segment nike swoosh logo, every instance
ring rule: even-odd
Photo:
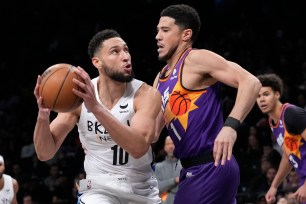
[[[124,109],[128,107],[128,104],[124,105],[120,105],[119,107],[122,109]]]

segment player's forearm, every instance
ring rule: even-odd
[[[42,119],[38,118],[35,126],[33,139],[36,152],[39,160],[44,161],[51,159],[54,156],[55,152],[55,143],[50,131],[49,123],[49,119]]]
[[[253,107],[256,101],[259,91],[261,87],[261,84],[256,77],[252,76],[247,76],[249,77],[244,78],[242,82],[240,82],[237,92],[237,95],[235,104],[231,113],[229,114],[233,117],[241,121],[242,122],[246,117]]]
[[[286,154],[283,154],[278,170],[276,175],[275,176],[271,185],[273,187],[278,188],[279,184],[280,185],[290,172],[292,168],[292,167],[289,162],[287,156],[284,155]]]
[[[165,125],[165,120],[164,122],[163,113],[161,109],[156,119],[156,123],[155,134],[153,142],[157,142],[161,133],[161,132],[163,129]]]
[[[142,132],[138,128],[134,128],[129,125],[131,124],[125,124],[117,120],[117,119],[101,106],[95,109],[93,113],[97,119],[101,124],[108,132],[116,143],[125,150],[132,156],[135,158],[139,158],[145,154],[150,146],[154,137],[155,131],[154,120],[151,124],[150,128],[149,128]]]

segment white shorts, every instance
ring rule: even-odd
[[[79,181],[78,185],[80,197],[78,203],[81,204],[95,204],[99,203],[108,204],[161,204],[161,198],[159,197],[159,193],[157,180],[154,176],[148,179],[144,179],[140,177],[131,178],[124,175],[119,175],[103,174],[98,176],[87,176],[87,178]]]

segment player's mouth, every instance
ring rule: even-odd
[[[263,105],[260,105],[260,109],[262,110],[266,110],[268,107],[269,106],[265,104],[261,104]]]
[[[132,65],[130,64],[128,64],[124,66],[124,70],[130,72],[132,69]]]
[[[164,46],[158,43],[157,45],[158,47],[157,52],[161,52],[161,51],[164,47]]]

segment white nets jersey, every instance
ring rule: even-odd
[[[86,150],[86,154],[85,158],[84,167],[87,175],[95,176],[107,173],[112,173],[124,175],[130,177],[139,177],[148,178],[153,175],[153,171],[151,165],[153,161],[153,156],[151,147],[145,155],[139,159],[135,159],[131,156],[128,153],[112,140],[112,137],[102,125],[97,120],[93,114],[87,110],[83,103],[79,122],[78,123],[78,129],[81,143]],[[127,125],[130,125],[130,121],[135,113],[134,108],[134,97],[136,92],[143,83],[143,82],[135,79],[128,83],[124,94],[113,108],[109,112],[121,122]],[[97,86],[98,78],[94,78],[92,81],[94,85],[97,100],[103,105],[99,99]]]
[[[11,176],[4,174],[3,175],[4,181],[4,185],[2,189],[0,189],[0,204],[11,204],[12,201],[14,196],[13,181]]]

